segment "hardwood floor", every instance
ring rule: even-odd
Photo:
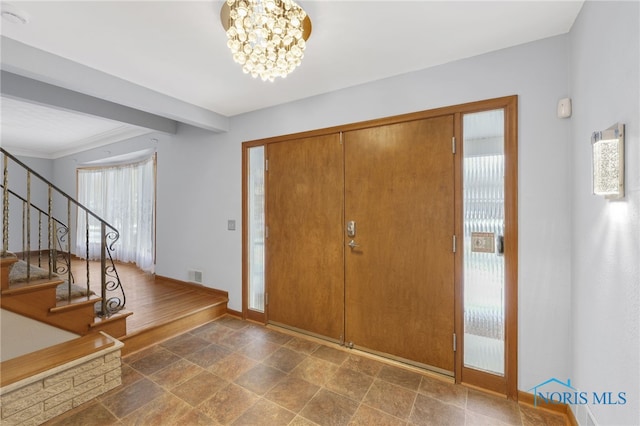
[[[117,338],[125,343],[123,355],[132,353],[163,341],[219,318],[227,312],[226,306],[228,299],[226,292],[216,290],[206,287],[161,277],[143,271],[132,263],[115,262],[117,273],[125,293],[125,307],[122,313],[128,313],[126,336]],[[89,281],[89,287],[97,296],[101,296],[101,265],[99,261],[86,261],[72,256],[71,267],[72,281],[77,285],[84,287]],[[30,259],[30,264],[46,270],[50,267],[48,253],[32,252]],[[65,267],[60,261],[56,272],[64,278],[69,277]],[[114,296],[122,297],[118,290],[107,294],[107,298]],[[24,260],[24,256],[20,253],[19,258]],[[123,334],[114,334],[115,338]]]
[[[142,271],[133,264],[116,262],[116,269],[125,292],[125,310],[134,313],[127,318],[127,336],[121,339],[125,344],[124,354],[132,353],[204,324],[226,313],[227,298],[222,295],[212,294],[209,289],[195,285],[183,284]],[[91,290],[100,296],[100,262],[90,261],[88,265]],[[81,259],[73,258],[71,270],[76,282],[80,284],[86,282],[87,272],[87,262]]]

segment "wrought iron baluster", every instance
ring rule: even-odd
[[[54,221],[53,224],[53,234],[55,237],[52,246],[53,253],[50,255],[52,255],[53,263],[53,273],[56,274],[58,273],[57,256],[57,247],[56,243],[58,242],[58,225],[56,221]]]
[[[53,206],[53,189],[50,184],[48,187],[48,235],[49,263],[49,278],[51,278],[54,267],[54,262],[52,254],[54,247],[55,236],[54,231],[53,212],[52,214]]]
[[[87,210],[85,210],[85,216],[86,248],[86,270],[87,288],[91,287],[90,286],[90,276],[89,253],[89,214]]]
[[[27,262],[26,255],[26,216],[27,216],[26,212],[28,208],[27,202],[23,200],[22,209],[22,257],[23,261]],[[31,268],[27,267],[26,276],[27,281],[31,280],[30,279],[30,269]]]
[[[27,270],[27,281],[30,281],[31,261],[31,244],[30,240],[31,236],[31,218],[30,214],[31,208],[31,172],[27,170],[27,181],[26,183],[27,187],[26,216],[26,234],[27,238],[26,242]]]
[[[119,238],[119,234],[115,230],[107,233],[107,240],[111,239],[112,243],[107,246],[107,254],[109,257],[110,266],[107,266],[106,272],[110,279],[107,283],[107,291],[119,291],[122,298],[115,296],[110,297],[107,303],[107,316],[111,315],[123,309],[126,304],[126,296],[111,254],[113,250],[113,246]]]
[[[22,226],[21,235],[22,241],[21,239],[22,245],[22,257],[24,261],[25,245],[25,225],[24,227],[25,221],[25,208],[26,202],[23,201],[22,206]]]
[[[2,255],[3,257],[8,252],[9,232],[9,200],[8,177],[8,157],[5,155],[3,155],[3,230]]]
[[[42,267],[41,263],[42,257],[42,213],[39,209],[38,214],[38,267]]]
[[[100,243],[101,247],[100,251],[101,269],[101,295],[102,299],[101,306],[101,316],[107,315],[106,273],[106,227],[104,222],[102,222],[100,232]]]
[[[71,200],[67,198],[67,259],[67,277],[69,293],[71,295],[72,272],[71,274],[71,239],[72,235],[71,230]],[[87,290],[87,297],[89,297],[89,293]]]

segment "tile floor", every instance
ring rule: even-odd
[[[495,397],[349,352],[340,348],[293,336],[230,317],[224,317],[216,321],[135,354],[123,358],[123,385],[47,423],[53,425],[300,425],[565,425],[566,417]]]

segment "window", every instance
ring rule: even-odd
[[[264,312],[264,297],[264,278],[265,274],[264,265],[264,252],[265,218],[264,206],[265,202],[264,195],[264,165],[265,159],[264,155],[265,151],[264,146],[258,146],[248,149],[249,177],[248,188],[249,210],[248,231],[249,262],[248,266],[249,272],[249,309],[259,312]]]
[[[155,261],[154,257],[155,187],[155,155],[145,160],[130,164],[92,168],[79,168],[77,172],[78,180],[78,201],[118,230],[120,235],[114,246],[113,259],[125,262],[132,262],[145,271],[153,272]],[[101,246],[100,223],[93,217],[80,213],[77,220],[76,255],[82,258],[99,259]],[[88,231],[89,236],[88,253],[86,237]]]

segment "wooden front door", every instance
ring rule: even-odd
[[[453,116],[449,115],[347,132],[344,134],[345,154],[345,224],[355,221],[355,236],[345,239],[345,340],[356,347],[402,358],[452,374],[454,370],[453,334],[454,330],[454,163],[452,150]]]
[[[339,133],[285,142],[276,143],[268,145],[267,198],[266,206],[268,232],[267,237],[266,273],[268,289],[267,310],[269,321],[315,334],[337,341],[342,341],[344,326],[344,263],[343,240],[343,154]]]

